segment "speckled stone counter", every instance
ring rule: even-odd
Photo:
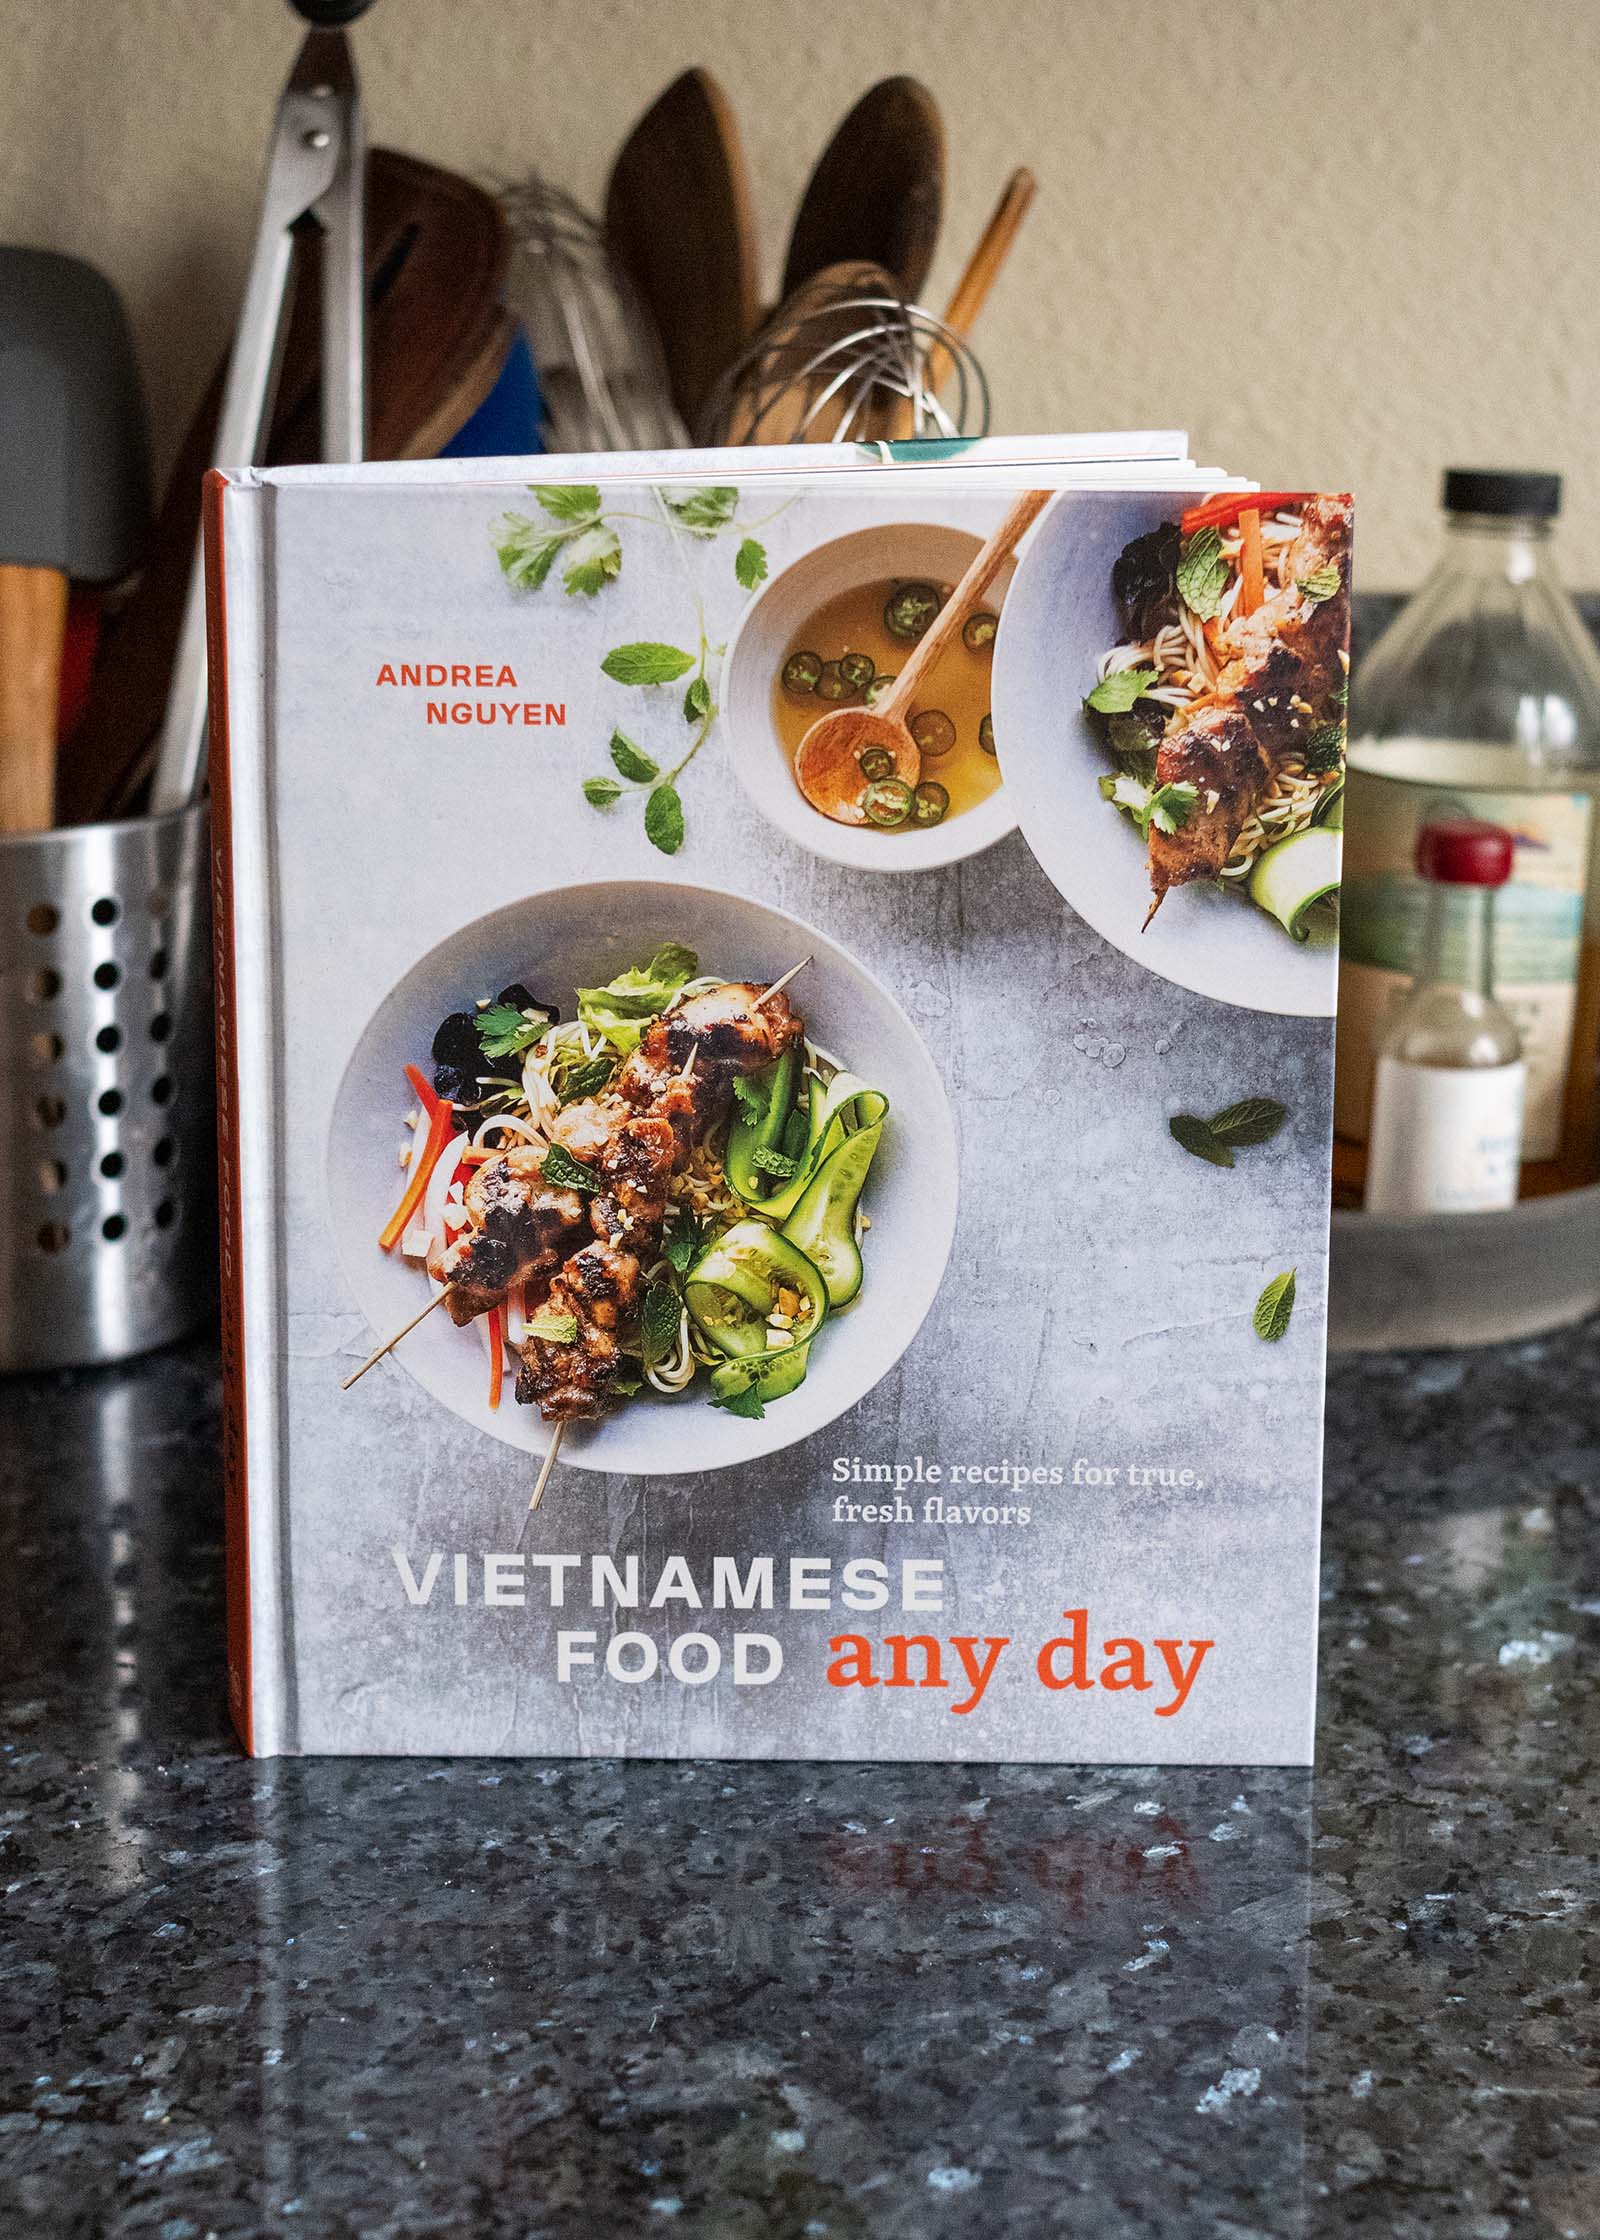
[[[1317,1776],[1264,1772],[243,1761],[224,1722],[214,1361],[201,1345],[111,1375],[0,1385],[0,1723],[0,2232],[12,2236],[209,2235],[771,2236],[1136,2235],[1600,2236],[1600,2027],[1596,2003],[1600,1702],[1600,1331],[1494,1353],[1340,1365],[1330,1410],[1321,1745]]]

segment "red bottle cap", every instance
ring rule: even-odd
[[[1428,881],[1485,887],[1501,887],[1511,878],[1515,845],[1511,833],[1498,825],[1476,819],[1439,819],[1424,826],[1418,836],[1415,859],[1419,875]]]

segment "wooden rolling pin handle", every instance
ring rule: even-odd
[[[68,588],[66,576],[46,567],[0,566],[0,832],[12,834],[48,830],[54,823],[56,732],[61,658],[66,622]]]

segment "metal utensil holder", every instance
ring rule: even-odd
[[[203,1321],[214,1303],[214,1055],[209,932],[207,810],[200,804],[165,816],[0,839],[0,1372],[107,1363],[162,1345]]]

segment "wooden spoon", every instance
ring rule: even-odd
[[[913,787],[920,777],[921,755],[907,723],[918,688],[978,603],[1052,493],[1032,489],[1021,494],[967,568],[941,612],[917,644],[893,686],[877,707],[836,708],[818,719],[804,734],[795,756],[795,777],[807,799],[831,820],[852,825],[866,824],[860,756],[869,748],[885,749],[894,756],[896,776]]]
[[[737,355],[756,325],[758,292],[755,229],[742,145],[730,104],[716,80],[704,69],[690,69],[672,83],[638,121],[616,157],[606,192],[604,219],[609,248],[634,281],[660,336],[674,403],[686,424],[693,428],[712,384]]]
[[[931,266],[940,228],[944,180],[944,129],[933,95],[915,79],[897,75],[871,87],[843,120],[815,166],[793,223],[782,285],[784,299],[825,267],[861,259],[883,266],[906,298],[917,300]]]

